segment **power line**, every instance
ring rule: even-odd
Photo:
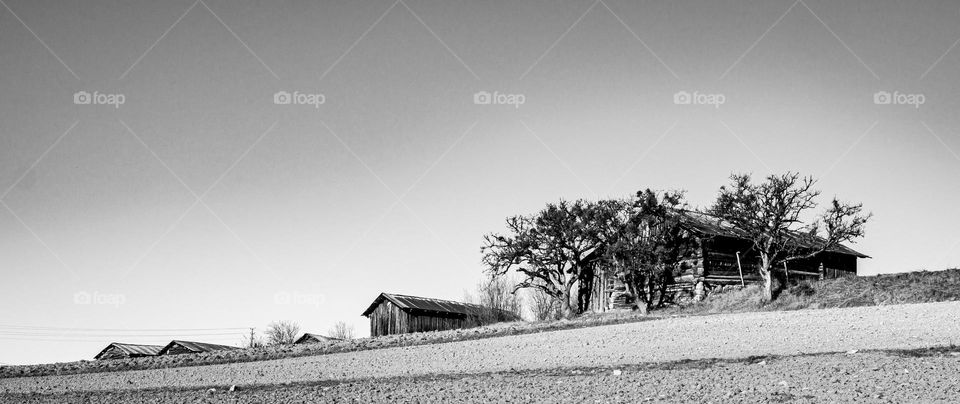
[[[173,334],[169,333],[159,334],[130,334],[126,335],[112,334],[67,334],[57,333],[35,332],[18,332],[4,331],[0,330],[0,336],[27,336],[50,337],[85,337],[93,338],[116,337],[128,338],[131,337],[177,337],[212,336],[235,335],[243,335],[243,332],[215,333],[187,333]]]
[[[59,338],[37,337],[32,338],[18,337],[12,337],[0,336],[0,340],[24,341],[35,342],[75,342],[104,343],[102,339],[98,340],[86,339]],[[236,338],[226,337],[218,337],[216,338],[204,338],[205,341],[218,341],[222,342],[231,341],[236,341]]]
[[[179,329],[175,328],[161,329],[131,329],[109,328],[82,328],[60,327],[38,326],[14,325],[6,325],[0,324],[0,329],[23,330],[43,330],[76,332],[85,331],[100,331],[123,332],[162,332],[166,331],[173,332],[204,331],[211,331],[246,330],[250,327],[207,328],[183,328]]]

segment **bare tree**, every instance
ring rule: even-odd
[[[328,336],[339,339],[348,340],[354,338],[354,327],[342,321],[337,321],[328,331]]]
[[[463,301],[483,306],[484,309],[479,318],[481,324],[487,324],[512,320],[514,315],[519,317],[522,309],[522,297],[515,292],[515,288],[518,282],[513,277],[507,276],[492,276],[478,283],[476,289],[476,297],[465,291]]]
[[[286,345],[293,344],[300,333],[301,328],[298,323],[285,320],[280,321],[275,321],[269,324],[265,333],[267,339],[267,343],[271,345]]]
[[[561,302],[553,296],[538,288],[529,288],[526,301],[534,321],[542,321],[557,320],[562,318]]]
[[[862,204],[844,204],[833,198],[831,205],[812,223],[804,224],[802,220],[803,215],[817,206],[815,200],[821,193],[813,188],[816,182],[811,176],[802,178],[796,173],[789,172],[781,175],[771,175],[761,183],[753,183],[749,174],[731,175],[732,184],[721,188],[717,199],[710,212],[731,223],[744,233],[744,237],[752,241],[752,248],[759,256],[758,271],[764,281],[764,300],[769,302],[775,297],[772,282],[775,268],[790,261],[811,258],[840,244],[863,236],[865,223],[872,215],[863,213]]]
[[[620,210],[619,214],[610,215],[605,256],[609,265],[606,269],[610,274],[618,277],[627,286],[627,292],[635,299],[636,307],[645,313],[654,306],[662,307],[667,295],[667,287],[672,281],[673,269],[685,258],[693,254],[697,246],[695,238],[683,228],[680,214],[687,208],[682,191],[666,191],[658,192],[647,189],[637,193],[635,200],[622,202],[616,208]]]
[[[483,260],[491,277],[500,277],[512,270],[525,276],[513,289],[528,288],[539,289],[560,301],[564,317],[571,317],[588,309],[597,263],[603,258],[598,252],[603,243],[601,228],[608,220],[602,216],[613,211],[605,206],[609,201],[594,202],[580,200],[573,202],[562,201],[549,204],[536,215],[511,217],[507,219],[508,235],[490,234],[485,237],[485,242],[482,248]]]

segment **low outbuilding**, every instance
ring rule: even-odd
[[[318,334],[306,333],[294,342],[297,344],[304,344],[325,342],[340,341],[342,340],[340,339],[326,336]]]
[[[384,335],[456,329],[475,327],[490,322],[520,320],[516,314],[472,304],[446,300],[387,293],[381,293],[361,315],[370,318],[370,335],[374,337]]]
[[[216,344],[177,340],[172,341],[162,348],[158,355],[171,355],[208,352],[240,349],[236,347]]]
[[[164,347],[161,345],[148,345],[119,343],[115,342],[110,344],[98,353],[94,358],[95,360],[116,359],[121,359],[153,356],[157,356]]]

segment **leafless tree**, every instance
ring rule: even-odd
[[[802,219],[805,213],[817,207],[816,199],[821,193],[813,188],[816,182],[812,177],[801,178],[799,174],[789,172],[781,175],[771,175],[760,183],[754,183],[749,174],[733,175],[729,186],[722,186],[717,199],[710,212],[728,221],[744,232],[744,236],[752,241],[753,249],[759,256],[758,271],[764,281],[764,301],[770,301],[774,299],[773,280],[775,268],[790,261],[811,258],[840,244],[863,236],[865,223],[872,215],[863,213],[862,204],[844,204],[835,199],[816,221],[805,225]]]
[[[300,333],[301,328],[298,323],[285,320],[280,321],[275,321],[269,324],[265,333],[267,339],[267,343],[271,345],[286,345],[293,344]]]
[[[594,202],[582,200],[571,202],[563,201],[549,204],[535,215],[509,217],[506,222],[508,234],[486,234],[482,250],[484,263],[491,277],[501,277],[513,270],[525,277],[513,289],[528,288],[538,289],[560,301],[564,317],[571,317],[588,309],[596,267],[602,257],[596,251],[603,246],[602,228],[608,220],[604,216],[615,211],[608,208],[609,201]]]
[[[532,316],[534,321],[542,321],[557,320],[562,318],[562,311],[560,301],[551,295],[538,288],[529,288],[525,301]]]
[[[354,338],[354,327],[342,321],[337,321],[328,331],[328,335],[333,338],[348,340]]]
[[[464,301],[482,306],[484,308],[479,320],[482,325],[511,320],[515,314],[518,318],[522,309],[522,297],[514,291],[518,282],[511,276],[492,276],[478,283],[475,296],[468,292],[464,293]]]

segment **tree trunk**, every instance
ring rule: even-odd
[[[768,254],[760,253],[760,266],[759,271],[764,283],[764,288],[762,296],[762,301],[765,303],[770,303],[773,299],[773,274],[771,271],[771,266],[772,262]]]
[[[770,303],[773,299],[773,293],[772,282],[773,278],[771,273],[767,270],[766,272],[760,272],[764,282],[764,288],[763,292],[762,297],[764,303]]]

